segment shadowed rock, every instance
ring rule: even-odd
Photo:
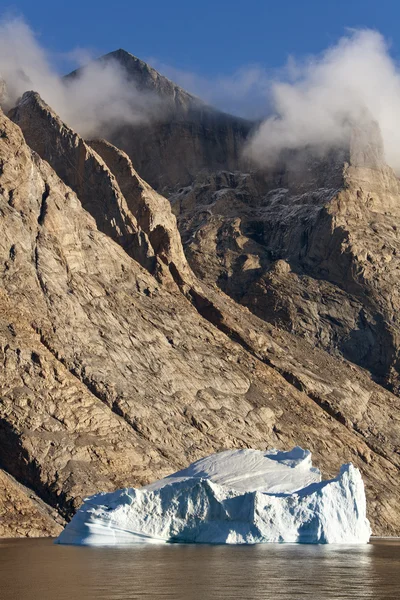
[[[179,225],[187,257],[194,271],[208,282],[216,282],[222,289],[262,318],[308,340],[312,344],[344,357],[368,369],[379,382],[397,392],[399,388],[398,358],[400,333],[398,290],[400,194],[398,179],[384,161],[383,145],[378,125],[367,117],[351,128],[347,147],[321,152],[311,148],[288,152],[281,157],[281,164],[265,173],[223,173],[199,176],[194,184],[170,196]]]
[[[100,62],[112,61],[122,68],[128,82],[132,83],[132,94],[140,93],[151,94],[151,107],[148,123],[115,128],[107,131],[107,139],[127,153],[139,174],[153,187],[164,194],[173,188],[187,186],[200,171],[210,172],[222,168],[237,169],[242,163],[242,150],[246,139],[253,126],[252,122],[216,110],[181,88],[141,60],[123,50],[118,50],[100,58]],[[79,69],[67,77],[79,77],[81,70]]]

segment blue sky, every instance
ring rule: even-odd
[[[39,36],[41,44],[54,53],[65,53],[76,47],[88,48],[95,56],[121,47],[144,59],[152,58],[176,68],[196,73],[201,76],[212,77],[223,74],[228,75],[241,67],[256,64],[269,68],[276,68],[283,64],[290,54],[297,56],[317,53],[336,42],[348,27],[368,27],[380,30],[392,43],[392,53],[396,56],[400,54],[399,30],[400,4],[397,0],[270,0],[204,0],[200,2],[185,0],[122,1],[118,0],[71,0],[67,2],[48,0],[25,0],[10,2],[6,0],[2,2],[2,10],[22,15]],[[68,68],[70,64],[64,63],[63,68]]]

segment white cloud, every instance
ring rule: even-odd
[[[321,148],[339,145],[347,138],[350,125],[364,119],[366,114],[379,123],[382,134],[387,162],[400,173],[400,70],[390,55],[388,46],[382,35],[373,30],[357,30],[350,32],[335,45],[319,56],[310,58],[302,63],[297,63],[292,59],[284,76],[271,83],[273,116],[264,121],[249,145],[248,152],[260,165],[266,165],[277,159],[282,150],[298,148],[311,145]]]
[[[6,109],[14,105],[23,93],[30,90],[38,92],[42,97],[59,115],[65,122],[84,136],[105,135],[109,129],[128,123],[142,122],[151,119],[155,112],[159,110],[159,101],[148,94],[140,93],[131,82],[127,81],[126,75],[120,65],[115,61],[101,62],[92,62],[84,69],[79,77],[63,80],[52,66],[51,56],[39,43],[29,26],[20,18],[6,18],[0,24],[0,77],[6,82],[7,93],[1,102]],[[80,49],[71,54],[75,59],[84,60],[85,52]]]
[[[357,122],[368,114],[380,124],[388,163],[400,174],[400,70],[390,55],[388,46],[382,35],[373,30],[353,30],[320,55],[299,62],[291,56],[285,67],[278,72],[269,71],[259,66],[242,67],[231,75],[221,75],[208,78],[173,68],[152,59],[153,65],[184,88],[221,109],[250,118],[257,119],[266,114],[272,115],[263,122],[246,150],[260,165],[267,165],[276,160],[282,150],[313,146],[323,149],[342,144],[348,134],[349,123]],[[27,90],[37,91],[62,119],[84,136],[106,135],[110,129],[124,124],[149,121],[163,109],[160,100],[138,91],[117,62],[91,62],[82,71],[80,77],[62,80],[52,64],[52,57],[39,43],[29,26],[20,18],[7,18],[0,22],[0,76],[6,81],[8,97],[2,101],[6,108],[14,105],[19,97]],[[91,55],[81,48],[67,55],[83,63]]]

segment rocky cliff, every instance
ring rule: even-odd
[[[311,150],[288,154],[282,166],[268,173],[221,172],[211,175],[200,175],[192,185],[171,195],[171,201],[178,218],[186,253],[192,267],[201,278],[218,286],[261,318],[304,338],[312,345],[344,357],[370,371],[376,381],[397,393],[399,389],[398,350],[399,344],[398,294],[400,192],[399,181],[391,169],[385,165],[379,131],[376,124],[368,123],[353,128],[347,148],[332,152],[322,158],[316,158]]]
[[[172,215],[169,203],[152,189],[138,176],[126,154],[104,141],[93,142],[89,145],[62,121],[40,97],[36,92],[26,92],[17,107],[10,112],[10,117],[22,128],[26,141],[39,155],[51,165],[58,175],[80,197],[83,207],[94,217],[98,229],[112,238],[132,257],[159,279],[172,279],[171,271],[179,273],[181,278],[189,280],[190,274],[176,229],[176,218]],[[113,165],[114,173],[110,170],[101,156]]]
[[[188,267],[170,204],[139,177],[128,155],[106,141],[85,142],[55,115],[37,94],[27,93],[8,118],[0,113],[0,361],[0,477],[6,491],[0,493],[0,512],[7,515],[1,535],[49,535],[57,533],[64,520],[70,518],[85,496],[99,490],[147,483],[214,451],[235,447],[286,448],[299,444],[310,449],[325,476],[335,475],[340,464],[351,461],[361,469],[366,482],[370,516],[375,534],[400,534],[398,503],[400,401],[397,396],[373,381],[370,372],[350,363],[334,344],[331,355],[301,331],[286,325],[286,307],[276,304],[269,319],[250,304],[251,311],[220,291],[223,286],[236,300],[239,278],[246,294],[266,276],[299,281],[304,322],[318,330],[322,310],[303,283],[310,280],[327,306],[323,319],[335,326],[333,307],[344,306],[351,316],[368,305],[356,286],[362,281],[351,271],[341,288],[338,280],[356,253],[342,242],[350,237],[342,224],[357,218],[362,224],[369,193],[379,226],[373,242],[362,242],[381,251],[381,223],[387,233],[387,198],[396,206],[396,179],[387,167],[355,166],[335,167],[331,188],[324,168],[317,173],[326,186],[301,191],[310,184],[286,170],[273,175],[237,173],[199,173],[196,181],[172,197],[190,262],[199,277]],[[389,271],[370,267],[363,280],[380,285],[374,274]],[[297,182],[292,189],[275,187],[276,180]],[[319,276],[302,273],[297,264],[315,268]],[[295,310],[301,312],[300,300],[294,299]],[[281,297],[292,292],[282,285]],[[288,259],[289,249],[299,262]],[[322,238],[312,232],[322,228]],[[324,268],[332,273],[323,279]],[[340,213],[340,202],[348,207]]]

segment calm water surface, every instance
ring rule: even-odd
[[[400,540],[390,541],[378,540],[367,546],[260,545],[243,547],[175,545],[155,546],[140,546],[122,549],[70,547],[54,545],[51,540],[0,540],[0,600],[130,600],[137,599],[212,600],[295,599],[310,598],[314,600],[347,599],[400,600]]]

